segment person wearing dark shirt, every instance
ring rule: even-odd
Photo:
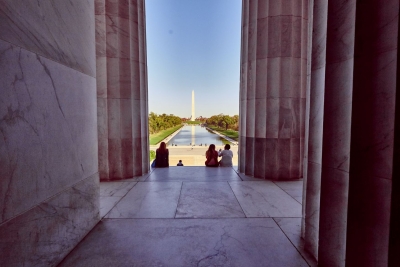
[[[218,153],[219,152],[215,151],[215,145],[213,144],[211,144],[206,152],[206,158],[205,165],[208,167],[218,167],[219,164],[218,159]]]
[[[179,166],[184,166],[182,162],[182,160],[179,160],[178,164],[176,165]]]
[[[159,147],[156,151],[156,159],[155,166],[156,168],[165,167],[169,167],[169,152],[167,148],[166,147],[166,143],[162,141]]]

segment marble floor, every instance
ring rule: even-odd
[[[100,211],[102,220],[58,266],[221,266],[316,266],[315,261],[303,250],[304,245],[300,237],[302,180],[283,182],[277,182],[255,179],[236,172],[234,168],[175,167],[156,169],[144,176],[116,182],[105,182],[100,184]]]

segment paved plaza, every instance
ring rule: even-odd
[[[313,262],[303,250],[303,244],[300,237],[302,180],[276,182],[256,179],[237,173],[234,168],[178,167],[156,169],[142,177],[112,182],[104,182],[100,184],[100,213],[102,220],[65,259],[59,266],[217,266],[314,266]]]

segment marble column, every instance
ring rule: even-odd
[[[245,90],[246,116],[246,124],[243,131],[244,135],[246,138],[245,146],[246,145],[245,153],[246,160],[244,172],[252,175],[254,170],[254,152],[255,110],[255,95],[256,63],[256,53],[257,31],[257,18],[258,0],[249,0],[248,9],[248,19],[247,54],[247,62],[246,66],[247,70]]]
[[[238,163],[239,171],[243,173],[245,172],[246,160],[246,134],[244,134],[246,130],[246,120],[247,114],[246,110],[247,105],[246,100],[247,76],[247,62],[248,54],[247,56],[248,44],[248,37],[249,33],[248,29],[249,25],[249,1],[242,1],[242,13],[241,46],[241,52],[240,75],[239,112],[240,112],[239,123],[239,134],[240,132],[239,141],[239,158]]]
[[[243,2],[243,17],[242,32],[240,109],[241,113],[240,140],[240,158],[239,171],[258,178],[279,179],[290,179],[302,177],[302,164],[304,140],[304,125],[305,101],[307,74],[307,61],[308,1],[280,1],[248,0]]]
[[[343,0],[329,0],[328,5],[325,80],[324,112],[323,123],[322,162],[320,201],[319,239],[318,260],[320,266],[344,266],[345,262],[346,240],[346,230],[348,195],[350,152],[350,137],[352,98],[353,76],[354,41],[356,0],[347,1]]]
[[[311,66],[312,44],[313,22],[313,12],[314,0],[308,0],[308,23],[307,42],[305,45],[307,48],[307,70],[306,93],[305,120],[304,125],[305,129],[304,138],[304,148],[302,161],[303,173],[303,179],[302,202],[302,209],[301,232],[301,237],[304,238],[305,234],[305,210],[307,203],[306,204],[307,184],[307,178],[308,156],[309,130],[310,105],[310,95],[311,73]]]
[[[121,1],[109,0],[95,0],[96,34],[96,51],[98,118],[99,146],[99,165],[100,179],[104,180],[128,178],[141,175],[149,170],[148,159],[147,75],[145,29],[144,0],[125,0]]]
[[[148,110],[148,90],[147,55],[146,32],[145,0],[131,0],[130,10],[132,18],[135,18],[137,13],[137,23],[135,19],[131,22],[131,51],[138,51],[138,57],[132,58],[131,64],[136,71],[131,73],[132,81],[137,84],[131,88],[134,96],[132,101],[133,111],[133,154],[133,172],[134,176],[140,176],[148,172],[150,167],[149,162],[149,147]],[[140,78],[137,78],[137,73]],[[140,129],[139,126],[139,120],[140,122]]]
[[[55,266],[71,251],[99,220],[99,180],[97,154],[96,75],[94,5],[92,0],[47,1],[0,0],[0,178],[0,253],[2,266]]]
[[[397,81],[396,84],[396,96],[395,100],[397,105],[396,106],[394,117],[395,117],[394,128],[393,153],[393,160],[392,179],[391,212],[390,216],[389,249],[388,266],[391,267],[399,266],[400,264],[400,194],[400,179],[397,178],[400,177],[400,92],[400,71],[400,54],[397,48],[397,70],[396,77]],[[399,24],[397,30],[397,43],[400,44],[400,20],[397,20]]]
[[[396,91],[399,81],[397,76],[398,40],[399,27],[398,29],[399,0],[388,0],[384,2],[377,0],[357,1],[356,16],[354,70],[350,162],[349,196],[347,226],[347,233],[346,266],[388,266],[391,194],[392,190],[392,179],[399,178],[393,176],[393,170],[394,164],[400,164],[393,161],[395,112],[396,106]]]
[[[318,255],[318,241],[319,219],[320,190],[321,176],[322,152],[322,141],[323,125],[324,103],[325,73],[326,53],[327,16],[328,0],[314,0],[313,11],[312,43],[311,74],[310,96],[309,101],[308,132],[307,167],[307,176],[304,180],[306,189],[306,193],[303,197],[306,201],[303,201],[305,221],[305,234],[304,232],[305,247],[316,259]]]

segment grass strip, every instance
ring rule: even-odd
[[[150,156],[149,154],[150,158],[150,162],[155,159],[156,155],[156,152],[154,150],[150,150]]]
[[[149,137],[149,141],[150,145],[155,145],[157,144],[176,131],[182,127],[182,125],[179,125],[174,127],[166,129],[154,134],[151,134]]]
[[[222,134],[236,141],[238,141],[239,137],[239,132],[230,129],[226,130],[224,128],[220,128],[215,126],[208,126],[209,128]]]

